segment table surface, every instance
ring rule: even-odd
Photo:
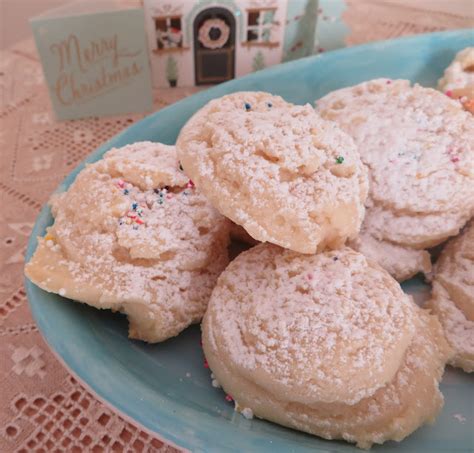
[[[55,122],[33,41],[28,40],[0,53],[0,337],[0,452],[61,451],[114,451],[173,452],[177,450],[116,414],[113,409],[101,402],[70,375],[45,344],[31,316],[23,285],[24,254],[28,237],[40,208],[65,176],[88,154],[102,143],[144,115],[131,115],[60,122]],[[430,0],[419,0],[408,5],[400,0],[347,0],[347,8],[343,17],[350,30],[346,43],[350,45],[407,35],[474,26],[474,7],[462,14],[430,9]],[[154,91],[154,109],[159,109],[195,92],[197,88],[172,88]]]

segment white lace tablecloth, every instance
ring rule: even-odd
[[[0,54],[0,306],[0,452],[106,451],[171,452],[175,449],[125,420],[110,408],[99,401],[69,374],[48,349],[31,317],[23,285],[24,254],[28,237],[40,208],[63,178],[91,151],[124,128],[140,119],[144,115],[132,115],[61,122],[55,122],[33,41],[29,39]],[[473,26],[474,11],[461,15],[429,10],[429,0],[419,0],[415,2],[348,0],[344,20],[351,30],[346,43],[350,45],[405,35]],[[195,92],[198,88],[172,89],[154,91],[154,107],[159,109]]]

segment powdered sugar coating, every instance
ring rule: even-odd
[[[129,336],[151,342],[161,341],[177,334],[190,324],[200,321],[217,277],[227,264],[228,222],[198,193],[179,167],[174,147],[151,142],[141,142],[107,152],[103,159],[86,167],[66,192],[52,197],[51,204],[55,221],[45,238],[39,238],[38,248],[25,270],[28,277],[46,291],[57,292],[63,287],[66,296],[99,308],[109,308],[127,313],[130,324]]]
[[[388,274],[348,248],[312,256],[304,256],[263,244],[244,253],[232,262],[220,278],[203,321],[203,346],[209,365],[225,390],[233,396],[237,407],[249,407],[255,416],[330,439],[342,438],[363,448],[391,439],[401,440],[424,423],[433,421],[444,402],[438,386],[450,350],[444,339],[438,320],[413,304]],[[374,386],[378,372],[379,359],[395,366]]]
[[[269,245],[259,245],[240,255],[229,266],[220,278],[212,296],[206,318],[211,346],[228,359],[234,369],[268,390],[290,391],[297,401],[309,403],[317,402],[353,404],[370,395],[393,378],[413,335],[412,303],[399,286],[385,271],[367,261],[364,256],[347,248],[310,256],[301,255]]]
[[[474,371],[474,223],[471,222],[460,236],[450,240],[443,250],[436,264],[434,271],[432,298],[428,304],[439,317],[444,328],[446,337],[456,353],[451,363],[462,368],[468,372]]]
[[[304,253],[313,253],[327,246],[334,247],[342,245],[346,239],[357,234],[364,215],[364,203],[367,193],[366,171],[360,160],[354,142],[333,124],[321,119],[310,106],[293,106],[279,97],[264,93],[240,92],[212,101],[194,115],[182,130],[177,142],[178,154],[185,169],[216,208],[236,223],[243,226],[252,237],[263,242],[271,242]]]

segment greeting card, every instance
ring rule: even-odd
[[[109,1],[100,2],[79,2],[59,8],[30,20],[48,86],[53,107],[57,117],[63,120],[94,116],[102,116],[145,111],[152,109],[152,92],[143,9],[124,7],[123,2]]]

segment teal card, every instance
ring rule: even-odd
[[[54,110],[58,119],[62,120],[98,116],[104,116],[151,110],[153,101],[152,96],[150,69],[145,31],[143,9],[123,9],[67,15],[66,9],[32,19],[31,24]]]

